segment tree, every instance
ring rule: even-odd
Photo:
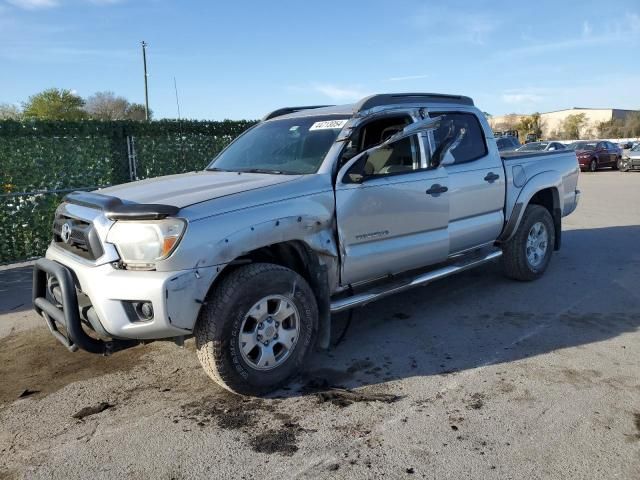
[[[141,104],[135,103],[131,103],[127,109],[126,114],[126,118],[130,120],[143,121],[145,120],[145,106]],[[151,119],[153,111],[149,108],[149,119]]]
[[[13,120],[18,120],[22,118],[22,113],[19,108],[14,105],[8,104],[0,104],[0,120],[4,120],[8,119]]]
[[[129,102],[128,100],[109,91],[96,93],[87,99],[85,109],[91,118],[102,120],[126,120],[145,121],[145,109],[144,105]],[[151,119],[151,111],[149,116]]]
[[[640,136],[640,112],[631,112],[623,119],[613,119],[609,121],[599,123],[597,129],[600,137],[607,138],[632,138]]]
[[[580,139],[581,131],[586,125],[586,113],[581,113],[579,114],[574,114],[570,115],[563,121],[562,125],[563,131],[563,135],[565,139]]]
[[[533,114],[528,116],[523,116],[515,127],[519,134],[519,138],[523,139],[527,137],[525,136],[530,133],[534,134],[538,139],[542,137],[542,131],[544,123],[541,118],[541,114],[537,112]]]
[[[109,91],[102,92],[97,92],[88,98],[85,105],[85,110],[91,118],[102,120],[123,120],[127,118],[127,110],[130,106],[129,102],[123,97],[116,97],[114,93]]]
[[[82,108],[85,102],[81,97],[75,94],[71,90],[63,89],[51,88],[30,97],[23,105],[24,116],[27,117],[52,120],[76,120],[84,118],[86,115]]]

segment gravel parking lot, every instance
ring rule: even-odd
[[[329,352],[315,353],[310,367],[293,386],[264,399],[236,397],[220,389],[206,377],[195,356],[192,340],[182,349],[164,342],[138,347],[107,358],[81,353],[71,354],[58,344],[30,309],[30,266],[4,267],[0,273],[0,478],[361,478],[552,478],[640,479],[640,173],[601,172],[581,175],[582,202],[576,213],[564,220],[563,249],[555,254],[547,274],[535,283],[516,283],[502,277],[498,265],[482,268],[357,310],[343,341]],[[335,319],[336,337],[345,324],[346,315]]]

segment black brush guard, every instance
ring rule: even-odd
[[[121,340],[115,339],[106,341],[94,338],[87,334],[82,326],[76,288],[71,270],[59,263],[43,258],[36,261],[33,271],[33,303],[35,311],[44,318],[51,332],[69,351],[74,352],[80,349],[93,353],[108,355],[116,351],[134,346],[140,342],[133,340]],[[47,298],[47,285],[48,275],[55,277],[60,289],[62,309]],[[66,336],[59,330],[58,325],[64,325]]]

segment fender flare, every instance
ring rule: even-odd
[[[228,267],[238,263],[237,259],[259,249],[279,244],[289,243],[306,266],[309,276],[308,280],[314,292],[318,307],[318,348],[329,349],[331,329],[330,292],[337,282],[338,268],[338,252],[336,242],[330,227],[331,222],[314,216],[302,215],[277,218],[259,222],[227,235],[216,242],[213,249],[218,258],[217,271],[218,275],[212,280],[209,290],[215,285],[221,274]]]
[[[564,198],[564,186],[561,177],[557,171],[549,170],[535,175],[528,180],[521,190],[517,198],[508,221],[502,233],[498,239],[498,242],[503,243],[511,239],[515,234],[523,218],[525,209],[529,204],[534,195],[543,190],[551,189],[553,197],[553,208],[552,215],[554,222],[556,237],[555,250],[559,249],[561,236],[562,199]]]

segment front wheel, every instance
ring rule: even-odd
[[[293,270],[274,264],[256,263],[238,268],[226,276],[209,294],[200,314],[195,332],[198,357],[206,373],[221,386],[235,393],[247,395],[260,395],[275,389],[282,385],[300,370],[315,342],[318,326],[318,309],[313,292],[305,280]]]
[[[514,235],[503,247],[503,254],[502,261],[505,273],[508,277],[522,281],[529,281],[534,280],[542,276],[549,264],[555,240],[554,222],[548,210],[540,205],[532,204],[527,207],[517,231]]]
[[[596,159],[592,159],[590,162],[589,167],[589,171],[593,173],[596,172],[597,168],[597,163]]]
[[[629,161],[621,158],[621,159],[618,160],[617,164],[617,168],[619,171],[626,172],[630,169]]]

